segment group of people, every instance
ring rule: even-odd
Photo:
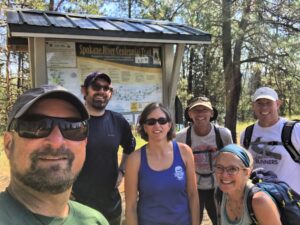
[[[111,79],[106,73],[94,72],[87,76],[81,88],[85,104],[72,93],[61,87],[53,85],[45,85],[28,90],[17,99],[9,115],[7,131],[4,135],[4,149],[10,164],[11,178],[10,183],[6,190],[0,194],[0,225],[17,225],[22,224],[39,225],[85,225],[101,224],[121,225],[122,203],[118,188],[125,175],[125,216],[127,225],[199,225],[202,221],[205,207],[213,224],[229,225],[233,224],[248,225],[252,224],[246,205],[246,197],[252,185],[248,180],[253,168],[260,167],[274,171],[280,179],[286,182],[300,194],[300,164],[293,161],[281,142],[281,131],[286,120],[278,115],[281,103],[276,92],[268,87],[259,88],[253,95],[252,104],[257,121],[254,127],[248,151],[241,145],[233,144],[230,130],[213,123],[219,113],[207,97],[198,97],[192,100],[186,109],[185,116],[191,125],[176,134],[170,113],[161,103],[151,103],[145,107],[139,118],[138,132],[147,143],[135,152],[135,139],[125,118],[121,114],[105,109],[113,93]],[[276,205],[269,195],[263,192],[256,192],[252,201],[253,210],[260,225],[281,225],[280,218]],[[291,141],[300,153],[300,124],[296,124],[291,135]],[[221,206],[217,215],[215,200],[215,192],[216,186],[223,192]],[[118,147],[122,146],[122,159],[118,164]],[[271,141],[279,144],[270,146],[266,145]],[[241,135],[241,144],[245,136],[244,131]]]

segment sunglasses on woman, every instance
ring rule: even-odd
[[[161,117],[157,119],[153,118],[150,118],[145,120],[144,124],[149,125],[151,126],[157,124],[155,123],[160,123],[158,124],[163,125],[169,122],[169,120],[167,118]]]
[[[61,133],[64,138],[74,141],[82,141],[87,137],[88,133],[88,124],[86,120],[83,121],[79,119],[67,118],[61,118],[46,116],[34,115],[14,120],[10,130],[14,130],[18,133],[20,137],[27,138],[35,139],[40,138],[44,138],[50,135],[56,124],[59,128]]]

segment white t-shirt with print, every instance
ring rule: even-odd
[[[300,164],[295,162],[291,157],[288,152],[282,144],[281,135],[284,124],[287,120],[281,117],[278,122],[272,126],[268,127],[262,127],[258,125],[257,121],[254,126],[250,144],[249,150],[253,156],[254,160],[254,168],[262,167],[266,170],[273,171],[277,175],[280,180],[284,181],[289,184],[292,188],[300,194]],[[299,153],[300,151],[300,123],[296,123],[294,127],[291,140],[294,146]],[[244,130],[241,134],[240,143],[243,144],[245,132]],[[279,143],[278,145],[268,145],[267,142],[275,141]]]

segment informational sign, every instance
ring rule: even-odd
[[[81,98],[80,85],[81,85],[80,81],[81,79],[78,74],[77,72],[77,68],[49,68],[47,69],[48,77],[48,83],[51,84],[56,84],[62,86],[71,91],[76,95]]]
[[[54,68],[61,67],[63,68],[68,67],[76,67],[76,60],[75,43],[73,42],[53,41],[46,41],[46,53],[47,67],[56,67]]]
[[[160,49],[156,47],[118,46],[120,45],[103,45],[95,44],[77,43],[76,46],[78,70],[82,80],[82,82],[89,73],[96,71],[100,71],[108,74],[112,80],[112,85],[114,90],[112,98],[108,105],[109,109],[122,113],[142,111],[145,106],[151,102],[162,102],[162,74],[160,53]]]
[[[161,50],[159,47],[137,46],[111,45],[85,43],[81,43],[58,41],[46,41],[47,69],[48,83],[57,84],[63,86],[71,91],[83,100],[83,97],[80,92],[80,87],[83,83],[86,76],[92,72],[96,71],[100,71],[108,74],[112,80],[113,96],[106,108],[122,113],[131,124],[136,124],[139,115],[146,105],[152,102],[162,102],[162,77]]]

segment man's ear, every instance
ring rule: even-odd
[[[87,87],[83,86],[81,86],[81,92],[84,97],[87,95]]]
[[[8,158],[10,158],[11,153],[12,155],[13,139],[13,134],[10,132],[5,132],[3,137],[4,149],[5,152]]]
[[[278,109],[280,109],[278,108],[282,105],[282,101],[278,99],[279,100],[276,100],[277,105]]]

